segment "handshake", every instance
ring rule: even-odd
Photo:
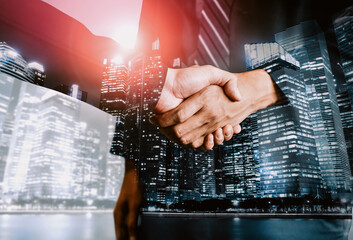
[[[252,113],[256,111],[277,103],[282,97],[281,92],[265,70],[257,70],[241,73],[230,73],[211,66],[194,66],[189,68],[179,69],[168,69],[165,83],[159,100],[154,110],[155,114],[149,121],[158,126],[161,132],[171,140],[183,146],[203,150],[210,150],[215,145],[219,145],[241,131],[240,123]],[[114,219],[117,239],[136,239],[137,229],[138,210],[142,200],[142,187],[137,176],[137,170],[134,163],[126,158],[125,165],[125,175],[119,198],[114,210]]]
[[[231,139],[233,135],[241,132],[240,123],[252,113],[277,103],[281,97],[280,92],[267,72],[260,69],[242,73],[232,73],[224,71],[212,66],[193,66],[182,69],[168,69],[164,86],[159,100],[154,110],[155,115],[150,118],[150,122],[158,126],[160,130],[166,137],[182,146],[202,150],[211,150],[213,147]]]

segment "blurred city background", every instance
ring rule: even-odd
[[[124,156],[136,162],[145,188],[145,211],[205,211],[309,213],[333,212],[338,213],[350,213],[352,204],[353,130],[353,9],[349,8],[337,15],[333,23],[339,59],[332,59],[325,35],[315,20],[300,23],[274,35],[273,42],[248,43],[243,46],[245,56],[244,63],[247,69],[265,68],[279,79],[277,83],[287,98],[287,103],[256,112],[242,123],[242,132],[212,151],[201,152],[182,148],[167,140],[148,120],[162,89],[167,67],[162,56],[159,37],[155,38],[147,51],[127,55],[111,55],[111,49],[120,49],[108,39],[94,37],[82,26],[75,27],[91,37],[90,43],[84,46],[104,46],[110,49],[93,48],[87,53],[82,49],[67,57],[61,52],[56,71],[51,70],[56,63],[48,61],[49,70],[44,62],[32,62],[31,51],[27,50],[22,54],[20,40],[13,40],[20,35],[3,34],[0,45],[0,208],[5,211],[46,210],[79,210],[112,209],[119,194],[124,172]],[[195,65],[214,60],[214,65],[224,68],[229,64],[229,59],[218,63],[213,57],[212,41],[224,42],[220,34],[213,40],[200,32],[199,58],[195,59]],[[223,31],[214,27],[205,10],[202,17],[205,31]],[[80,60],[87,61],[84,68],[78,64],[76,68],[66,63]],[[87,80],[98,86],[92,93],[85,85]],[[172,65],[176,68],[184,67],[180,58],[175,58]],[[11,24],[4,20],[0,28],[11,32]],[[81,84],[69,84],[68,77],[76,77]],[[49,13],[55,9],[45,5]],[[99,101],[94,92],[99,90]],[[33,1],[37,4],[45,4],[40,1]],[[11,5],[4,6],[11,10]]]

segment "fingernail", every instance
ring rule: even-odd
[[[155,117],[156,116],[153,116],[149,118],[149,122],[152,124],[157,125],[157,121]]]
[[[219,140],[223,137],[221,135],[218,131],[216,134],[216,139]]]

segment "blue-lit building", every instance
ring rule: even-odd
[[[248,70],[259,68],[265,69],[276,79],[276,83],[286,97],[289,104],[274,106],[261,110],[256,113],[257,117],[258,141],[258,158],[260,182],[259,196],[273,198],[284,197],[315,196],[322,188],[321,176],[311,121],[308,99],[305,84],[300,73],[300,64],[277,43],[245,44],[245,50]]]
[[[256,120],[258,115],[254,113],[244,120],[241,125],[242,129],[241,133],[234,135],[232,139],[227,142],[222,146],[224,153],[222,170],[224,193],[228,199],[241,199],[256,197],[258,196],[259,184],[259,164],[255,158],[258,147],[257,124]]]
[[[276,41],[290,54],[300,63],[300,70],[303,75],[308,99],[310,112],[320,166],[324,187],[334,194],[351,189],[351,185],[350,176],[351,176],[347,152],[337,100],[333,75],[331,69],[330,61],[324,34],[318,25],[315,21],[307,21],[289,28],[282,32],[275,34]]]
[[[23,58],[16,50],[4,42],[0,42],[0,72],[2,72],[23,81],[33,83],[42,86],[44,85],[44,80],[46,77],[43,66],[40,64],[35,62],[29,63],[25,60]]]
[[[334,28],[337,40],[338,48],[340,55],[341,65],[344,75],[345,79],[345,83],[339,90],[338,95],[337,93],[338,102],[342,119],[342,123],[346,141],[347,148],[350,164],[352,175],[353,173],[353,107],[353,7],[350,7],[338,15],[334,21]]]
[[[351,6],[337,16],[333,23],[336,36],[337,40],[338,48],[340,55],[342,67],[344,73],[347,86],[348,93],[351,99],[352,109],[353,107],[353,49],[353,7]]]
[[[345,136],[347,151],[349,159],[350,166],[352,174],[353,176],[353,112],[351,103],[351,99],[349,96],[346,86],[346,84],[343,84],[338,90],[337,94],[337,98],[341,116],[343,129]]]

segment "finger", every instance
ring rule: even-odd
[[[132,204],[131,205],[129,209],[128,226],[127,226],[128,228],[129,240],[136,240],[137,236],[137,227],[138,213],[138,209],[139,209],[137,205],[136,206]]]
[[[234,134],[239,134],[241,131],[241,126],[239,125],[237,125],[233,127]]]
[[[206,150],[211,150],[213,148],[214,144],[214,138],[213,134],[208,134],[206,138],[205,139],[204,145],[203,145]]]
[[[225,141],[229,141],[232,137],[234,131],[232,126],[230,125],[225,125],[227,126],[223,127],[223,131],[224,139]]]
[[[236,75],[233,74],[235,77],[227,82],[225,86],[224,87],[224,91],[227,96],[232,100],[235,101],[240,101],[241,99],[241,95],[238,86],[238,80],[236,76]]]
[[[211,133],[216,130],[216,128],[212,129],[205,129],[204,125],[209,123],[210,119],[208,113],[205,111],[200,110],[200,111],[188,119],[188,120],[183,123],[178,124],[172,127],[174,136],[172,136],[179,139],[179,140],[183,145],[187,145],[195,141],[199,138],[206,135],[206,134]],[[203,131],[199,130],[203,129]]]
[[[181,144],[180,141],[175,135],[173,127],[168,127],[164,128],[159,128],[160,132],[164,135],[170,140],[178,144]]]
[[[126,206],[123,204],[119,204],[117,203],[114,210],[114,222],[115,226],[116,236],[118,240],[123,240],[127,239],[127,230],[126,217],[127,213]]]
[[[213,132],[218,128],[214,124],[208,123],[203,124],[205,125],[200,126],[189,132],[180,138],[180,142],[184,145],[187,145],[195,141],[201,137],[210,134],[212,134],[212,138],[214,142]]]
[[[213,134],[214,138],[214,141],[215,145],[221,145],[223,143],[224,139],[222,128],[218,128]]]
[[[201,109],[204,103],[198,98],[195,95],[181,103],[178,107],[161,115],[156,115],[150,118],[150,122],[160,127],[167,127],[182,123],[189,119],[191,117]]]
[[[195,141],[191,143],[191,147],[195,149],[196,149],[200,148],[203,144],[205,139],[205,137],[201,137],[199,138]]]

